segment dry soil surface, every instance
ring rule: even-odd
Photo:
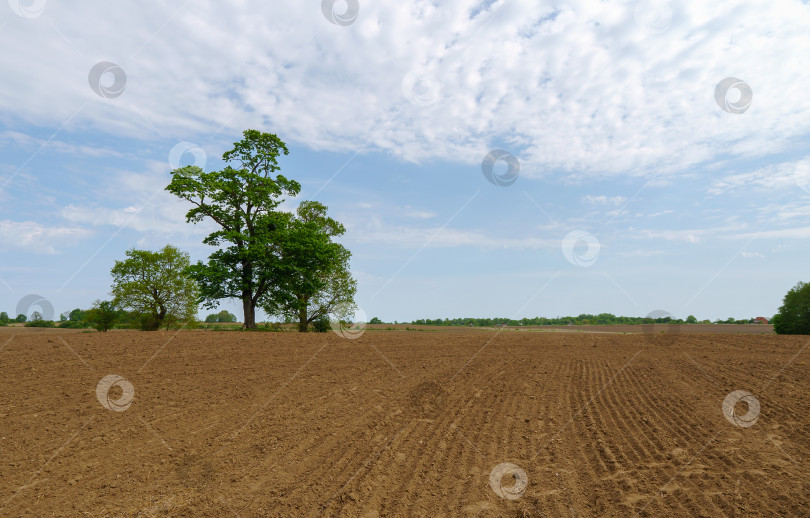
[[[810,516],[810,378],[807,371],[810,337],[706,334],[659,335],[505,332],[415,332],[368,330],[354,341],[330,334],[216,332],[212,331],[33,334],[0,334],[0,516],[634,516]]]

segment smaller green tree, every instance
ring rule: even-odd
[[[216,316],[217,320],[216,321],[220,323],[233,323],[237,322],[237,317],[231,313],[226,310],[221,310]]]
[[[344,226],[327,215],[327,207],[319,202],[305,201],[300,204],[295,213],[276,218],[270,244],[266,250],[264,263],[272,275],[272,285],[263,299],[261,306],[267,314],[282,317],[291,317],[298,321],[298,332],[307,332],[311,324],[335,311],[353,313],[357,282],[352,277],[349,269],[350,251],[332,239],[345,234]]]
[[[140,325],[143,330],[156,330],[165,325],[167,329],[179,321],[193,321],[196,314],[199,294],[197,283],[186,274],[190,263],[188,254],[171,245],[167,245],[157,252],[132,249],[126,252],[127,260],[116,261],[112,270],[113,284],[111,293],[114,298],[114,305],[137,312],[140,316]]]
[[[695,324],[698,322],[695,316],[691,315],[689,315],[686,320],[686,323],[689,324]]]
[[[810,284],[802,282],[800,282],[786,294],[783,300],[783,303],[779,310],[778,314],[774,316],[772,322],[774,327],[774,331],[778,334],[810,334]]]
[[[9,321],[9,317],[7,313],[5,312],[0,312],[0,324],[7,324]]]
[[[34,311],[34,312],[31,317],[31,321],[38,321],[43,320],[43,318],[41,314],[37,311]]]
[[[18,323],[24,323],[28,321],[27,316],[23,314],[19,314],[16,318],[15,321]]]
[[[115,305],[112,301],[107,301],[95,300],[91,309],[85,312],[84,318],[86,322],[96,328],[98,331],[105,332],[114,326],[117,321],[119,313]]]
[[[69,315],[68,320],[76,322],[80,322],[84,320],[85,312],[85,311],[78,308],[76,308],[69,313]]]
[[[215,323],[218,321],[218,317],[217,314],[209,314],[205,319],[205,323]]]

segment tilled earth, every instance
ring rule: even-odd
[[[503,332],[416,332],[368,330],[354,341],[330,334],[216,332],[212,331],[31,334],[0,334],[0,516],[671,516],[810,516],[810,389],[808,336],[696,334],[668,335]]]

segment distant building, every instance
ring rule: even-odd
[[[759,324],[769,324],[769,321],[764,317],[759,316],[761,317],[757,317],[754,319],[754,323]]]

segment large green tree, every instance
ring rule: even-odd
[[[357,285],[349,270],[350,252],[342,245],[332,240],[346,233],[344,226],[327,215],[327,207],[315,201],[304,201],[299,206],[295,214],[286,214],[278,219],[266,254],[268,271],[272,272],[272,285],[262,300],[262,308],[269,314],[297,320],[299,332],[306,332],[312,323],[324,318],[331,312],[340,312],[343,318],[353,311]]]
[[[802,282],[800,282],[786,294],[778,313],[773,319],[774,331],[779,334],[806,334],[810,335],[810,284]]]
[[[205,244],[222,247],[211,254],[207,263],[199,262],[188,270],[198,282],[205,307],[214,308],[222,298],[237,298],[242,301],[245,328],[256,328],[255,308],[271,287],[271,270],[265,266],[267,250],[279,218],[277,208],[285,195],[296,196],[300,190],[300,184],[281,175],[273,175],[279,168],[277,161],[280,154],[289,154],[286,145],[276,135],[255,130],[246,130],[241,141],[235,143],[233,149],[223,154],[223,161],[228,165],[222,170],[207,173],[195,165],[172,170],[172,181],[165,189],[194,206],[186,215],[187,221],[197,223],[207,219],[217,224],[219,228],[204,239]]]
[[[185,273],[190,264],[189,255],[170,244],[158,251],[152,251],[132,249],[127,251],[125,260],[116,262],[112,269],[113,285],[111,293],[114,298],[113,305],[134,311],[140,314],[142,318],[141,325],[144,330],[157,330],[163,325],[169,326],[175,322],[193,320],[196,315],[199,292],[197,283]]]

